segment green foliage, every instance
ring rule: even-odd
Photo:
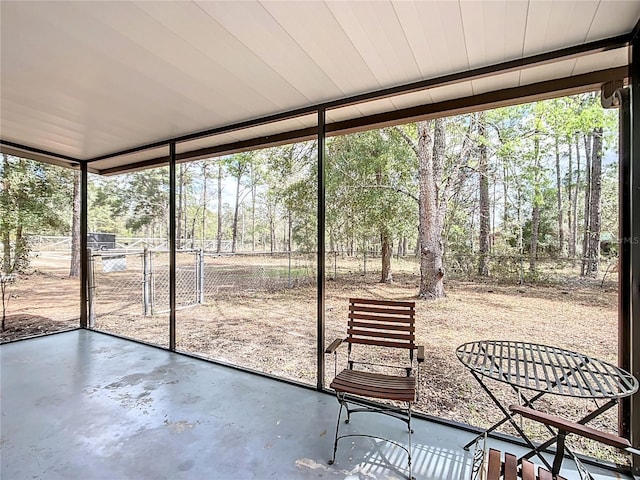
[[[4,249],[2,269],[5,273],[25,271],[29,265],[30,254],[28,234],[52,235],[70,233],[71,202],[73,183],[73,173],[66,169],[4,154],[0,166],[0,178],[2,189],[0,195],[0,229]]]
[[[383,234],[396,239],[417,234],[417,208],[416,157],[405,141],[391,130],[376,130],[332,138],[327,147],[328,153],[326,189],[327,227],[334,249],[355,243],[359,244],[363,239],[368,243],[378,244]]]
[[[89,221],[91,228],[97,231],[105,231],[121,233],[126,232],[133,235],[142,234],[161,237],[167,235],[168,227],[169,199],[169,184],[168,167],[161,167],[98,181],[93,183],[90,195],[91,199]]]

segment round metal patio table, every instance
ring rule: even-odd
[[[516,425],[507,408],[503,406],[486,384],[486,380],[493,380],[510,385],[524,401],[526,406],[533,407],[533,403],[545,394],[550,394],[584,399],[605,400],[603,404],[577,422],[586,423],[614,406],[620,398],[631,396],[638,391],[638,380],[632,375],[619,367],[593,357],[562,348],[533,343],[501,340],[482,340],[462,344],[456,350],[457,357],[476,379],[482,387],[505,415],[503,419],[485,431],[481,436],[494,430],[509,420],[526,442],[533,446],[522,430]],[[522,391],[538,392],[527,400]],[[467,450],[476,440],[476,438],[463,447]]]

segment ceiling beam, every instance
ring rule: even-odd
[[[232,154],[255,149],[258,147],[265,148],[315,139],[317,135],[317,126],[303,129],[281,133],[275,135],[263,136],[231,143],[213,146],[180,153],[176,155],[176,163],[183,163],[189,161],[196,161],[205,158]],[[116,167],[99,170],[99,173],[103,175],[111,175],[120,173],[140,170],[151,167],[164,166],[169,164],[170,156],[162,156],[133,163],[128,166]]]
[[[0,152],[10,155],[23,158],[28,158],[37,161],[54,165],[78,169],[82,161],[69,156],[53,153],[40,149],[26,146],[0,139]]]
[[[462,114],[543,100],[556,97],[573,95],[590,91],[599,90],[602,84],[615,81],[627,79],[629,68],[625,66],[590,73],[546,81],[523,86],[498,90],[476,95],[392,111],[329,124],[327,128],[328,135],[347,134],[370,129],[424,120],[432,118]]]

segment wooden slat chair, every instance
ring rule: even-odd
[[[630,454],[640,455],[640,451],[633,448],[629,440],[622,437],[595,429],[586,425],[571,421],[530,408],[518,405],[510,405],[510,411],[514,414],[518,414],[525,418],[553,427],[557,430],[556,437],[556,451],[552,467],[552,472],[555,476],[559,473],[565,454],[565,439],[568,434],[575,434],[624,451]],[[582,478],[591,479],[593,478],[579,460],[574,456],[575,461]]]
[[[554,476],[546,468],[540,467],[536,476],[536,466],[531,462],[527,460],[522,460],[519,464],[516,456],[509,453],[505,453],[505,458],[503,463],[501,459],[501,452],[494,449],[490,449],[488,455],[488,463],[487,467],[486,480],[520,480],[550,480],[566,480],[560,476]]]
[[[538,467],[536,472],[536,465],[525,459],[519,461],[515,454],[505,453],[503,462],[501,451],[491,448],[487,450],[486,438],[482,437],[477,441],[473,462],[471,480],[566,480],[560,476],[553,476],[552,473],[543,467]]]
[[[419,365],[424,362],[424,348],[415,345],[415,302],[391,301],[351,298],[349,302],[347,337],[343,339],[337,339],[326,348],[325,353],[334,355],[335,372],[337,373],[337,349],[342,343],[346,343],[348,347],[347,367],[336,375],[330,386],[336,393],[340,408],[337,422],[333,453],[329,465],[334,464],[339,440],[346,437],[359,436],[378,438],[371,435],[339,435],[342,411],[346,408],[346,418],[345,423],[349,423],[351,414],[364,411],[382,413],[395,417],[407,423],[409,440],[408,448],[388,439],[382,439],[398,446],[407,452],[409,476],[412,479],[411,450],[411,406],[417,399],[417,385],[419,381]],[[374,346],[407,351],[406,361],[401,365],[383,365],[370,362],[358,361],[354,350]],[[365,365],[371,370],[384,367],[398,369],[400,374],[394,375],[358,369]],[[392,401],[397,405],[383,405],[371,403],[371,399],[387,400]],[[353,409],[349,404],[359,406]],[[414,369],[414,360],[417,364]]]

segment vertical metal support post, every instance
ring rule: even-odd
[[[325,234],[326,211],[325,172],[326,111],[323,109],[318,109],[318,133],[317,170],[318,174],[317,185],[318,189],[317,206],[317,321],[317,390],[321,391],[324,386],[324,374],[325,370],[324,359],[325,329]]]
[[[170,158],[169,169],[169,206],[170,210],[169,217],[169,303],[170,308],[169,317],[169,349],[175,352],[176,340],[176,217],[176,146],[175,142],[171,142],[169,146],[170,151],[169,154]]]
[[[631,326],[630,298],[631,288],[630,252],[631,246],[631,226],[630,217],[631,201],[630,178],[630,95],[629,90],[623,88],[616,92],[619,105],[619,246],[618,269],[619,274],[618,297],[618,362],[620,367],[627,371],[631,370],[630,330]],[[630,412],[631,398],[622,398],[619,404],[618,429],[620,435],[629,438],[630,432]]]
[[[640,22],[634,30],[631,42],[630,55],[631,98],[630,109],[630,195],[629,204],[631,225],[630,230],[631,235],[629,239],[630,247],[631,285],[630,302],[630,358],[631,372],[636,378],[640,378]],[[631,399],[630,417],[631,431],[631,442],[634,447],[640,447],[640,395],[636,394]],[[640,459],[632,454],[632,466],[635,474],[640,473]]]
[[[96,290],[94,269],[95,267],[95,262],[92,250],[91,248],[87,248],[87,286],[88,284],[87,291],[88,317],[88,328],[95,328],[95,288]]]
[[[88,227],[88,167],[86,162],[80,163],[81,173],[80,225],[80,321],[80,328],[87,328],[88,324],[88,266],[88,257],[87,253],[88,243],[87,239]]]

